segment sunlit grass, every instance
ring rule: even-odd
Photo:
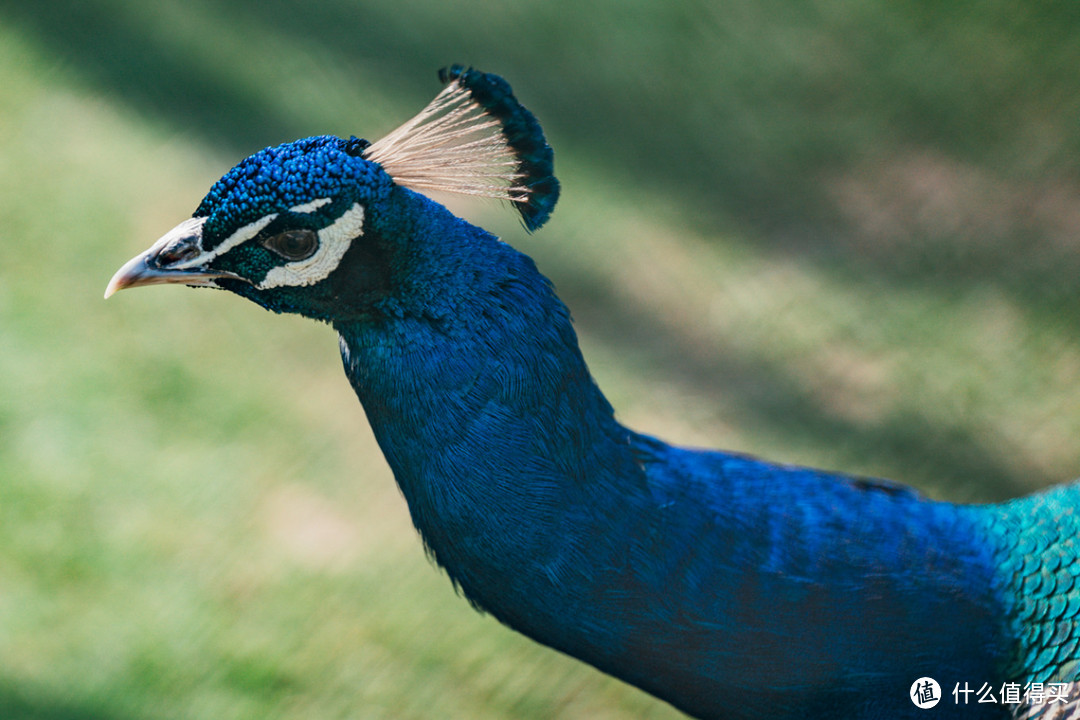
[[[223,293],[159,287],[100,299],[115,268],[189,213],[212,181],[239,158],[218,136],[205,137],[114,92],[97,92],[77,65],[59,61],[29,35],[0,23],[0,577],[0,717],[80,720],[142,718],[676,718],[668,707],[519,637],[470,609],[428,561],[341,368],[332,331],[297,318],[273,316]],[[695,208],[657,197],[591,155],[559,152],[564,198],[549,228],[527,238],[504,208],[480,204],[461,208],[534,256],[571,303],[593,371],[627,424],[680,442],[753,451],[775,459],[892,476],[946,498],[988,499],[1022,491],[1076,473],[1080,355],[1074,330],[989,281],[983,285],[889,281],[835,255],[787,250],[748,231],[714,230]],[[114,9],[138,39],[160,43],[236,93],[272,129],[375,134],[416,109],[407,93],[356,68],[352,74],[320,43],[207,4],[155,13],[118,1]]]

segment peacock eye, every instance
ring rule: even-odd
[[[303,260],[313,255],[318,247],[318,239],[315,231],[307,229],[299,229],[284,232],[274,235],[264,240],[262,244],[267,248],[288,260],[293,261]]]

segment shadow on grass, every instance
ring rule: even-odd
[[[99,702],[77,703],[52,699],[5,683],[0,683],[0,718],[7,720],[133,720],[131,716],[104,709]]]
[[[89,83],[94,91],[117,99],[179,130],[193,133],[212,142],[249,150],[297,136],[303,129],[287,122],[248,89],[221,76],[196,70],[199,65],[178,49],[151,37],[134,13],[120,12],[101,3],[85,3],[74,0],[59,0],[43,4],[14,0],[0,0],[0,11],[7,20],[13,21],[59,58],[72,64],[79,79]]]

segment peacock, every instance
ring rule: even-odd
[[[471,604],[527,636],[638,687],[696,718],[840,719],[1065,717],[1080,714],[1079,487],[1071,484],[1001,504],[969,505],[936,501],[897,483],[769,462],[739,453],[674,446],[621,425],[583,360],[569,311],[530,258],[426,196],[430,190],[504,199],[514,207],[528,232],[545,224],[560,194],[550,147],[537,121],[499,76],[455,65],[439,73],[444,87],[419,114],[379,141],[318,135],[261,150],[243,160],[215,183],[190,217],[119,269],[105,291],[163,283],[226,289],[276,313],[297,313],[329,324],[337,331],[343,366],[431,556]]]

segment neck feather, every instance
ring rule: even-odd
[[[413,313],[338,325],[345,368],[430,552],[472,601],[517,626],[532,624],[536,617],[513,617],[534,602],[537,588],[566,582],[586,570],[584,539],[597,533],[586,507],[597,483],[641,477],[630,451],[629,433],[615,421],[611,407],[595,384],[582,358],[568,312],[530,259],[482,231],[461,222],[440,229],[437,248],[423,254],[437,262],[438,283],[417,283],[418,288],[437,287],[437,297],[412,299]],[[439,311],[449,303],[454,312]]]

